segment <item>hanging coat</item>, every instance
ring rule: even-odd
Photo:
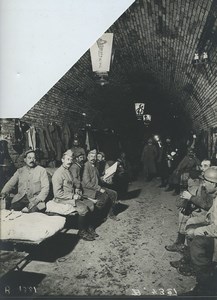
[[[47,158],[49,157],[46,145],[45,135],[44,134],[44,130],[40,128],[38,129],[37,130],[39,138],[39,148],[43,153],[43,158]]]
[[[14,134],[15,132],[15,143],[13,145],[14,150],[20,154],[22,153],[24,148],[25,148],[26,137],[25,134],[26,130],[30,129],[29,128],[29,125],[27,123],[23,122],[18,119],[15,119]]]
[[[56,160],[61,160],[63,152],[63,148],[62,141],[61,141],[57,124],[53,123],[52,123],[48,125],[48,128],[53,145],[55,149],[56,156]]]
[[[4,185],[7,181],[8,181],[15,171],[15,167],[13,162],[9,154],[8,147],[8,142],[5,140],[0,140],[0,190]]]
[[[29,149],[36,150],[37,147],[36,142],[36,130],[34,126],[31,126],[26,132],[27,141],[26,146],[27,146],[26,149]]]
[[[61,138],[63,145],[63,151],[65,151],[70,148],[71,142],[71,134],[70,129],[67,123],[64,123],[63,127],[61,131]]]
[[[55,158],[56,154],[55,148],[51,139],[49,131],[47,126],[44,131],[44,133],[46,145],[49,155],[50,160],[53,160]]]

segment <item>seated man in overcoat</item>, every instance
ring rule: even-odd
[[[83,201],[81,195],[75,193],[73,177],[70,171],[70,166],[71,168],[74,158],[72,150],[67,150],[63,155],[62,160],[62,164],[55,172],[52,178],[54,201],[58,203],[65,204],[69,204],[73,206],[78,213],[79,217],[78,218],[78,223],[79,231],[78,233],[79,237],[87,241],[91,241],[95,239],[94,235],[91,234],[88,229],[90,224],[89,221],[89,211],[93,211],[94,207],[94,204],[86,203]]]
[[[36,155],[34,150],[30,149],[24,153],[24,159],[25,165],[17,170],[10,180],[6,183],[1,192],[3,198],[6,198],[6,207],[14,210],[26,212],[27,213],[43,211],[45,210],[45,201],[48,195],[49,191],[49,182],[47,173],[46,169],[36,164]],[[18,188],[18,192],[13,198],[11,202],[7,201],[9,193],[17,186]]]
[[[88,195],[87,196],[98,200],[96,204],[96,207],[100,209],[104,208],[108,205],[110,206],[109,213],[108,212],[109,218],[110,218],[117,221],[119,220],[114,213],[114,207],[116,203],[117,199],[117,194],[115,191],[108,188],[102,188],[100,179],[98,171],[96,167],[96,157],[97,153],[96,150],[92,150],[88,152],[87,161],[84,166],[84,169],[82,181],[82,186],[84,191],[84,195]]]

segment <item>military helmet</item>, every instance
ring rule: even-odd
[[[204,172],[204,178],[208,181],[215,183],[217,183],[217,166],[213,166],[209,168]]]

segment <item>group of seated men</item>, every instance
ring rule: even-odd
[[[114,207],[117,202],[117,192],[106,187],[102,187],[103,182],[99,176],[96,166],[96,158],[97,154],[96,150],[89,151],[86,162],[84,164],[84,155],[81,150],[73,153],[71,149],[65,152],[62,157],[62,164],[54,173],[52,177],[52,183],[54,199],[56,203],[68,204],[73,206],[78,214],[78,233],[79,237],[87,241],[93,241],[98,235],[95,230],[96,219],[106,219],[107,215],[114,220],[119,220],[114,213]],[[35,212],[44,212],[46,207],[46,200],[48,196],[50,188],[50,183],[46,169],[36,164],[36,156],[35,151],[31,150],[25,151],[24,160],[25,165],[17,170],[8,182],[6,183],[1,192],[1,196],[6,202],[6,208],[20,211],[28,213]],[[18,188],[17,192],[11,200],[10,194],[16,186]]]
[[[211,166],[211,161],[205,158],[201,163],[201,172],[191,172],[188,181],[188,188],[179,194],[181,195],[177,199],[177,205],[179,213],[178,228],[178,235],[176,241],[171,245],[165,247],[167,251],[178,252],[182,253],[183,257],[177,261],[171,261],[170,265],[178,270],[179,273],[185,276],[196,276],[197,285],[190,293],[186,293],[186,295],[215,295],[217,291],[215,286],[217,277],[216,275],[217,249],[217,166]]]

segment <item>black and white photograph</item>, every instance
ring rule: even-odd
[[[3,299],[14,297],[29,298],[119,297],[126,298],[161,297],[166,299],[196,297],[216,299],[217,293],[217,0],[4,0],[0,0],[1,29],[0,34],[0,111],[0,294]]]

